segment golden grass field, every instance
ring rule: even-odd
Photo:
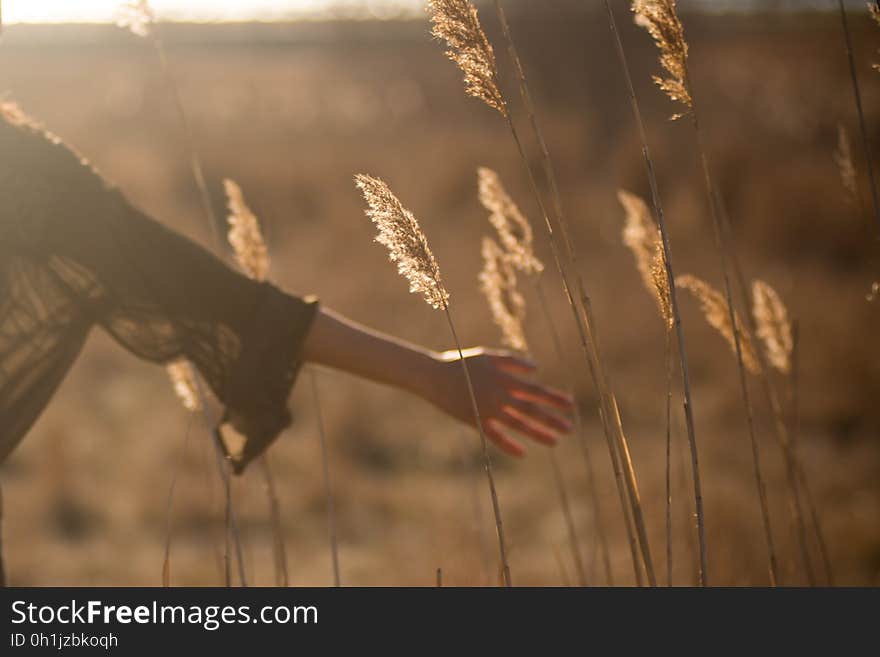
[[[476,168],[493,167],[537,228],[540,222],[504,121],[462,91],[459,72],[430,38],[426,21],[409,22],[167,27],[163,33],[218,212],[223,212],[222,177],[236,179],[263,225],[273,260],[273,278],[292,292],[318,294],[325,304],[371,326],[438,349],[451,348],[444,320],[408,292],[378,245],[352,178],[359,171],[383,177],[420,220],[452,292],[460,335],[466,343],[496,345],[499,338],[477,287],[481,237],[492,230],[476,197]],[[801,453],[820,508],[839,584],[880,585],[880,301],[866,301],[872,281],[880,279],[880,259],[839,22],[831,15],[735,17],[684,16],[708,147],[749,277],[765,279],[779,291],[801,328]],[[223,500],[205,427],[181,408],[162,369],[138,361],[96,330],[76,367],[30,435],[2,467],[4,551],[9,580],[14,585],[160,585],[168,518],[172,527],[171,582],[176,585],[222,584]],[[657,570],[664,573],[664,328],[620,238],[623,219],[617,188],[648,195],[639,146],[603,14],[539,12],[512,23],[547,134],[598,322],[599,336],[630,442]],[[438,566],[447,585],[484,584],[469,495],[469,474],[460,466],[461,433],[478,453],[478,437],[413,397],[324,370],[319,378],[334,483],[343,585],[433,585]],[[114,27],[10,27],[0,45],[0,90],[84,154],[138,205],[174,228],[209,244],[174,107],[149,44]],[[769,581],[735,359],[691,299],[683,296],[713,585],[762,585]],[[624,32],[645,114],[672,239],[676,269],[721,283],[691,129],[667,120],[676,109],[649,81],[657,69],[655,49],[644,33],[627,23]],[[305,376],[291,398],[297,421],[270,451],[279,491],[292,585],[332,584],[315,408]],[[545,448],[535,445],[523,462],[494,453],[514,584],[557,586],[574,579],[565,530]],[[563,296],[550,273],[554,313],[563,327],[598,474],[617,584],[633,583],[630,558],[589,376],[584,370]],[[752,386],[784,584],[805,583],[785,499],[783,466],[759,386]],[[273,584],[272,533],[262,480],[254,468],[233,484],[251,583]],[[695,583],[695,552],[684,428],[678,411],[673,446],[675,584]],[[559,449],[591,582],[604,584],[580,454],[573,437]],[[880,31],[863,17],[852,18],[871,143],[880,145],[880,75],[869,66],[880,59]],[[866,214],[848,202],[833,158],[841,122],[851,135]],[[532,344],[546,382],[564,384],[530,294]],[[485,526],[494,555],[489,500],[481,477]],[[515,80],[499,46],[505,86],[515,98]],[[491,39],[499,35],[493,15],[484,18]],[[538,231],[539,253],[550,261],[545,238]],[[168,488],[179,470],[169,517]]]

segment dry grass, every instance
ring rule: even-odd
[[[366,25],[351,27],[375,41],[262,46],[175,45],[172,29],[167,38],[202,151],[216,208],[222,206],[221,174],[241,181],[273,247],[275,280],[296,291],[320,293],[327,303],[379,328],[446,349],[448,332],[403,295],[393,272],[374,249],[363,248],[371,237],[348,173],[369,168],[398,181],[413,206],[429,209],[424,219],[465,333],[476,342],[493,343],[497,333],[474,286],[487,213],[474,198],[473,170],[484,162],[501,173],[513,198],[528,200],[528,182],[508,158],[509,136],[460,97],[460,77],[424,38],[424,26],[382,25],[382,39]],[[876,406],[878,373],[868,348],[879,327],[876,306],[864,300],[876,272],[864,265],[871,243],[849,214],[830,158],[849,87],[840,61],[839,26],[819,19],[786,23],[692,21],[685,15],[695,59],[692,73],[701,88],[701,107],[719,128],[709,140],[747,269],[773,282],[802,326],[800,453],[825,516],[836,582],[854,584],[878,583]],[[142,365],[97,333],[45,416],[4,467],[6,563],[12,584],[158,584],[164,534],[164,493],[187,420],[160,370]],[[646,191],[637,140],[608,84],[607,28],[603,24],[545,17],[532,25],[515,22],[559,167],[560,194],[573,217],[594,217],[572,224],[601,325],[608,368],[613,372],[652,542],[663,542],[663,329],[619,238],[620,219],[614,188]],[[417,401],[340,376],[328,376],[321,387],[332,450],[345,583],[433,585],[440,564],[445,585],[481,583],[479,556],[468,551],[472,529],[462,520],[456,426]],[[207,240],[180,148],[173,108],[160,101],[163,83],[147,55],[127,43],[121,46],[24,48],[9,29],[0,68],[10,94],[93,160],[143,207],[176,229]],[[681,304],[689,339],[714,584],[765,583],[766,559],[752,498],[754,494],[730,357],[690,304]],[[307,385],[294,392],[295,427],[272,449],[293,584],[331,583],[315,413]],[[543,458],[517,463],[498,459],[496,472],[517,584],[563,584],[554,548],[566,542],[564,523]],[[679,271],[711,272],[716,263],[693,184],[696,170],[683,126],[667,124],[666,101],[640,81]],[[210,533],[218,526],[219,490],[211,497],[201,434],[182,461],[175,503],[174,584],[221,582]],[[235,482],[250,581],[273,582],[271,526],[258,471]],[[573,439],[558,448],[589,573],[602,568],[588,483]],[[606,512],[615,583],[632,583],[625,530],[612,515],[617,501],[609,464],[596,462],[597,501]],[[693,582],[687,470],[674,462],[676,583]],[[765,469],[772,514],[786,518],[784,463],[767,449]],[[802,583],[794,537],[780,521],[776,536],[785,583]],[[547,382],[565,382],[571,368],[557,365],[539,331],[532,339]],[[624,25],[635,71],[647,71],[654,60],[648,44]],[[857,60],[868,66],[877,43],[863,25],[857,33]],[[567,308],[549,272],[546,279],[551,313],[560,318]],[[873,125],[880,97],[866,84],[866,119]],[[585,429],[592,447],[602,430],[596,419],[585,412]],[[566,353],[578,343],[574,327],[559,323]],[[550,257],[545,237],[536,234],[536,256]],[[65,105],[58,104],[59,92],[76,87]],[[561,554],[566,571],[574,578],[571,557]],[[558,61],[585,62],[585,67],[559,67]],[[773,420],[758,408],[759,428]],[[528,322],[542,321],[535,305]],[[673,423],[675,447],[683,429]]]
[[[749,338],[746,334],[738,313],[733,312],[734,319],[731,323],[731,310],[727,300],[724,295],[705,281],[692,275],[679,275],[676,281],[676,286],[689,291],[698,301],[705,319],[724,339],[728,344],[732,352],[736,354],[736,332],[742,351],[743,362],[750,373],[757,374],[760,370],[755,350]]]
[[[468,365],[463,353],[463,348],[453,321],[449,305],[449,295],[443,283],[438,264],[427,242],[427,238],[412,213],[406,209],[384,181],[359,173],[355,178],[357,186],[361,191],[368,206],[366,214],[380,231],[376,241],[388,248],[390,261],[396,262],[398,273],[410,282],[410,292],[423,295],[429,306],[444,311],[453,341],[458,352],[473,412],[474,422],[480,436],[484,468],[490,492],[498,540],[501,572],[504,585],[510,587],[512,582],[501,512],[487,439]]]
[[[788,374],[791,370],[791,356],[793,348],[793,341],[792,328],[787,309],[779,295],[770,285],[763,281],[755,280],[752,284],[752,292],[753,304],[752,311],[756,325],[756,334],[761,341],[770,364],[782,374]]]
[[[493,320],[501,330],[502,344],[517,351],[525,352],[529,350],[525,335],[524,324],[526,317],[526,307],[525,300],[518,289],[516,273],[513,266],[511,257],[491,238],[485,237],[482,244],[483,268],[479,276],[480,287],[487,301]]]

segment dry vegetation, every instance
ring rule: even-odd
[[[516,584],[544,584],[664,581],[669,551],[674,584],[696,584],[701,573],[689,448],[673,334],[675,307],[667,273],[702,302],[678,296],[687,347],[711,584],[768,584],[768,517],[777,579],[784,584],[827,582],[826,545],[836,584],[880,584],[880,432],[877,290],[880,250],[873,233],[867,168],[845,135],[861,140],[837,16],[682,17],[686,36],[664,2],[640,2],[663,57],[662,87],[688,115],[670,123],[671,104],[651,83],[659,67],[653,41],[620,10],[617,18],[651,148],[673,262],[654,223],[640,135],[627,113],[627,89],[603,12],[510,17],[524,76],[506,56],[508,43],[489,2],[479,16],[488,34],[484,39],[464,1],[436,1],[449,20],[433,23],[468,85],[430,40],[429,23],[168,27],[161,32],[188,123],[182,144],[179,111],[148,42],[109,28],[9,28],[0,52],[0,88],[76,147],[151,214],[208,245],[212,239],[191,170],[193,148],[200,154],[213,215],[222,216],[228,184],[236,250],[246,272],[268,276],[268,255],[254,233],[258,217],[272,255],[272,278],[295,292],[312,292],[355,319],[437,348],[450,348],[449,325],[404,293],[373,238],[352,174],[379,171],[419,214],[433,253],[412,216],[374,178],[358,180],[402,220],[388,227],[386,246],[413,247],[397,258],[401,271],[434,307],[447,308],[452,290],[456,333],[467,344],[506,342],[542,361],[542,378],[579,393],[583,433],[557,448],[549,464],[538,445],[526,461],[492,458],[505,531],[503,544]],[[162,371],[137,362],[96,331],[77,366],[27,440],[3,466],[3,547],[12,584],[217,584],[229,579],[228,510],[203,422],[183,409]],[[320,407],[304,371],[292,401],[297,420],[262,465],[231,481],[248,582],[273,584],[283,563],[290,584],[437,585],[484,584],[486,554],[493,561],[490,495],[480,481],[482,532],[474,525],[469,473],[460,457],[464,432],[477,462],[482,448],[474,435],[417,400],[331,372],[320,372]],[[849,16],[869,142],[880,138],[880,77],[871,69],[880,35],[866,16]],[[327,539],[327,459],[329,454],[340,574],[336,578]],[[200,406],[185,365],[174,366],[175,382],[194,410]],[[709,211],[701,154],[709,153],[718,200]],[[722,242],[730,287],[725,284],[715,245]],[[561,270],[570,281],[568,299],[559,284]],[[698,94],[700,128],[691,129]],[[552,249],[544,224],[558,230]],[[621,470],[615,480],[607,450]]]

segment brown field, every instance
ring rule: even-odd
[[[453,295],[460,332],[468,344],[497,344],[498,338],[476,284],[480,237],[491,229],[476,198],[476,167],[494,167],[537,226],[538,219],[516,151],[499,116],[462,93],[459,73],[429,36],[426,22],[166,28],[169,52],[219,213],[223,211],[222,177],[237,179],[265,228],[277,281],[372,326],[439,349],[451,348],[443,319],[406,291],[374,237],[351,177],[360,171],[383,177],[421,220]],[[847,201],[833,157],[839,122],[849,130],[860,174],[865,171],[837,16],[684,17],[710,152],[748,273],[778,289],[802,328],[801,450],[823,517],[839,584],[880,585],[880,303],[865,300],[880,267],[866,179],[861,177],[865,215]],[[173,585],[222,584],[223,503],[204,427],[178,405],[163,369],[139,362],[96,330],[76,367],[30,435],[2,467],[5,558],[11,584],[20,585],[160,585],[169,485],[180,471],[171,510]],[[600,339],[631,444],[657,570],[664,573],[664,329],[620,239],[623,214],[615,198],[618,187],[648,194],[638,143],[603,14],[548,13],[513,22],[551,147],[599,325]],[[331,371],[319,373],[336,499],[343,584],[432,586],[439,566],[447,584],[482,584],[466,471],[460,466],[461,433],[478,449],[475,435],[415,398]],[[79,150],[153,216],[207,244],[208,239],[174,109],[148,44],[112,27],[11,28],[0,46],[0,89]],[[712,584],[755,585],[769,581],[735,360],[689,298],[683,299],[701,460]],[[656,54],[646,35],[628,24],[624,30],[648,125],[672,237],[676,268],[722,284],[691,129],[666,119],[676,110],[650,83]],[[292,584],[326,585],[332,582],[314,405],[305,377],[291,398],[297,421],[270,451],[280,494]],[[533,446],[523,462],[494,454],[515,585],[562,585],[574,575],[545,447]],[[632,583],[630,559],[590,379],[582,366],[564,298],[554,283],[552,305],[566,336],[599,477],[601,503],[610,528],[616,583]],[[783,466],[760,387],[751,382],[785,584],[804,583],[785,497]],[[233,485],[251,582],[272,584],[272,530],[262,480],[254,469]],[[675,582],[694,583],[695,556],[684,430],[679,420],[674,441]],[[559,446],[591,581],[604,583],[580,454],[573,439]],[[880,75],[869,66],[880,58],[880,30],[857,18],[854,32],[871,140],[880,147]],[[547,382],[564,381],[536,312],[531,313],[532,341]],[[499,47],[499,60],[512,98],[516,87]],[[494,16],[485,16],[491,39],[498,36]],[[544,234],[538,233],[540,253],[550,262]],[[491,533],[488,494],[482,512]]]

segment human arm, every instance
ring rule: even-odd
[[[317,312],[303,345],[302,356],[304,361],[342,370],[373,381],[402,389],[423,398],[456,419],[476,426],[466,387],[458,350],[436,352],[360,325],[322,306]],[[511,434],[511,430],[547,445],[555,444],[559,434],[570,432],[571,424],[568,418],[574,405],[569,395],[540,384],[529,378],[536,368],[531,362],[503,351],[475,348],[463,350],[463,354],[469,369],[487,437],[506,453],[520,457],[526,450]]]

